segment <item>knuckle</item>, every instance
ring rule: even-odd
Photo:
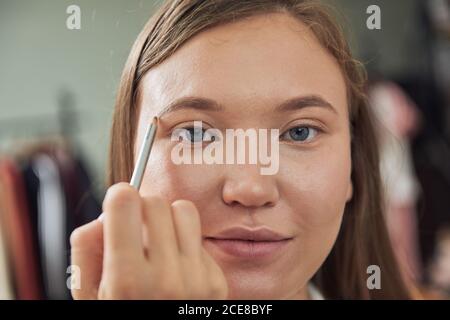
[[[172,203],[172,207],[183,209],[183,211],[190,212],[197,212],[197,209],[195,205],[192,201],[183,199],[178,199],[180,200],[177,200]]]
[[[138,191],[126,183],[122,182],[114,185],[109,188],[105,197],[104,204],[108,204],[116,206],[120,206],[139,201],[140,197]]]
[[[72,247],[77,247],[83,245],[84,242],[87,235],[87,231],[85,226],[81,226],[72,231],[71,235],[70,236],[70,243]]]
[[[98,220],[94,220],[73,230],[70,235],[69,240],[71,247],[81,247],[87,245],[91,245],[95,242],[101,241],[102,237],[102,224]]]

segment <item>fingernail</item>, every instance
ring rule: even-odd
[[[101,221],[102,223],[104,219],[104,213],[101,213],[99,217],[97,219]]]

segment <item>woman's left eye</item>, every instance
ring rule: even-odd
[[[285,140],[297,142],[307,142],[315,138],[318,133],[318,129],[313,128],[308,126],[298,126],[288,130],[281,135],[281,140]]]

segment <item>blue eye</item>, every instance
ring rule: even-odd
[[[318,131],[317,129],[311,127],[305,126],[299,126],[290,129],[284,133],[283,133],[282,137],[287,140],[291,140],[297,142],[303,142],[308,141],[312,139],[317,135]]]
[[[185,128],[188,132],[188,139],[191,143],[202,142],[205,130],[202,129],[204,128],[198,127],[193,127],[189,128]]]
[[[195,143],[199,143],[206,142],[215,141],[215,136],[207,133],[206,130],[201,127],[187,127],[185,128],[179,128],[178,131],[178,138],[181,138],[181,140],[194,144]]]

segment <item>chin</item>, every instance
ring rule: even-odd
[[[240,300],[250,300],[254,299],[259,300],[274,300],[283,299],[288,296],[286,288],[277,274],[265,271],[245,271],[241,270],[237,271],[229,271],[225,270],[225,275],[229,288],[229,299]]]

